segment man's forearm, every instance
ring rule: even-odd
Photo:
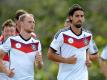
[[[48,59],[52,60],[53,61],[62,63],[66,63],[66,59],[56,53],[51,49],[49,47],[48,54]]]
[[[49,59],[53,61],[61,63],[74,64],[76,63],[77,59],[75,56],[76,55],[70,56],[67,58],[65,58],[61,56],[56,53],[50,48],[49,47],[48,54],[48,59]]]
[[[100,64],[100,67],[102,72],[105,76],[106,78],[107,76],[107,66],[106,61],[105,61],[100,58],[99,60]]]
[[[7,70],[3,63],[3,61],[4,60],[0,59],[0,72],[6,73]]]
[[[6,73],[7,70],[3,63],[3,58],[5,54],[4,53],[1,49],[0,52],[0,72]]]

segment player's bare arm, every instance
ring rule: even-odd
[[[3,63],[3,58],[5,54],[2,49],[1,51],[0,49],[0,71],[4,73],[9,77],[10,77],[10,78],[14,76],[14,72],[13,71],[6,68]]]
[[[77,59],[74,54],[73,56],[72,56],[68,58],[65,58],[55,53],[55,51],[51,48],[49,48],[48,53],[48,59],[49,59],[56,62],[64,63],[71,64],[75,64],[77,60]]]
[[[89,55],[90,60],[93,61],[98,61],[99,57],[98,52],[91,54],[90,50],[88,48],[87,52]]]
[[[99,61],[100,65],[99,63],[101,70],[101,72],[105,75],[103,76],[107,77],[107,64],[105,60],[101,58],[99,58]]]

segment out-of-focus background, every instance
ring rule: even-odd
[[[94,35],[94,39],[98,47],[99,51],[100,54],[103,48],[107,43],[107,0],[0,0],[0,25],[2,25],[3,22],[9,18],[15,19],[14,18],[16,10],[21,9],[23,9],[29,12],[30,13],[34,14],[36,22],[35,32],[38,36],[41,41],[42,44],[43,54],[44,65],[42,70],[40,70],[40,71],[35,68],[35,80],[57,80],[56,78],[58,70],[58,66],[56,63],[52,62],[47,59],[47,51],[51,41],[52,41],[54,35],[59,29],[64,27],[64,23],[67,16],[68,11],[70,7],[74,4],[78,4],[82,6],[85,10],[85,17],[86,19],[84,27],[89,30],[92,31],[93,35]],[[97,62],[93,62],[92,66],[89,69],[89,80],[105,80],[105,78],[103,74],[102,74],[99,66]],[[1,31],[1,26],[0,28]]]

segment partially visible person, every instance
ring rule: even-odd
[[[16,11],[15,16],[16,29],[16,33],[19,34],[21,30],[21,27],[19,21],[18,21],[20,16],[24,14],[28,13],[28,12],[22,9],[20,9]]]
[[[0,37],[0,44],[4,43],[2,42],[5,41],[8,37],[9,36],[11,35],[11,36],[15,35],[15,30],[16,32],[15,28],[16,30],[15,25],[14,21],[13,21],[10,19],[9,19],[5,21],[2,26],[2,32],[1,30],[2,33]],[[6,39],[4,39],[4,38],[5,38]]]
[[[20,22],[19,21],[19,17],[24,14],[27,14],[28,12],[22,9],[20,9],[16,11],[15,17],[16,29],[16,34],[19,34],[21,30]],[[35,33],[34,32],[30,33],[32,34],[32,37],[36,38],[37,37]]]
[[[72,25],[70,20],[67,18],[65,21],[64,25],[65,29],[66,27],[70,27]]]
[[[15,23],[10,19],[9,19],[5,21],[2,26],[2,34],[0,38],[0,46],[2,46],[2,44],[6,41],[9,36],[14,36],[16,31],[15,30]],[[3,57],[3,62],[8,69],[9,69],[10,63],[9,53],[7,54]],[[1,72],[0,73],[0,80],[11,80],[7,75]]]
[[[16,23],[16,35],[19,35],[20,31],[21,31],[21,24],[19,19],[21,15],[23,15],[23,14],[30,14],[28,12],[22,9],[20,9],[16,11],[16,14],[15,14],[15,23]],[[31,32],[31,35],[33,38],[37,39],[37,35],[34,32]],[[35,65],[36,65],[36,62],[35,62]],[[37,59],[37,58],[36,58]],[[37,61],[37,60],[36,61]],[[38,67],[39,67],[39,66]]]
[[[36,59],[37,61],[37,63],[39,67],[42,67],[42,57],[41,48],[41,44],[39,40],[35,39],[31,36],[31,32],[35,31],[34,30],[35,24],[34,16],[31,14],[24,14],[19,17],[19,18],[21,29],[20,34],[16,36],[12,37],[9,37],[5,42],[1,48],[0,46],[0,67],[3,72],[10,77],[15,80],[34,80],[34,63]],[[4,65],[2,61],[3,55],[4,55],[8,52],[10,52],[10,56],[11,62],[10,69],[7,69]]]
[[[101,54],[101,56],[99,60],[102,73],[103,73],[106,78],[106,80],[107,80],[107,46],[105,46]]]

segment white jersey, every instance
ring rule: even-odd
[[[9,37],[3,45],[3,47],[1,48],[5,53],[6,51],[6,53],[10,51],[10,60],[11,62],[10,69],[14,69],[15,74],[13,78],[15,80],[34,80],[34,63],[36,55],[37,52],[41,52],[41,45],[39,40],[35,40],[35,39],[31,37],[29,40],[25,40],[19,35],[20,36]]]
[[[9,69],[10,62],[9,59],[9,53],[5,55],[3,59],[3,63],[5,66],[5,67]],[[5,73],[0,72],[0,80],[13,80],[13,79],[8,77]],[[0,39],[0,46],[1,48],[4,42],[4,39],[2,39],[4,38]]]
[[[102,59],[107,60],[107,45],[103,50],[101,56]]]
[[[94,40],[93,41],[93,37],[90,43],[89,48],[90,54],[94,55],[94,54],[98,53],[98,49]]]
[[[67,58],[73,55],[75,55],[77,57],[77,61],[76,64],[70,64],[60,63],[59,66],[59,70],[57,78],[59,80],[88,80],[88,74],[87,67],[85,63],[86,63],[86,52],[88,48],[89,50],[89,46],[90,47],[92,42],[90,41],[94,41],[92,39],[92,34],[89,33],[84,31],[83,32],[82,30],[80,35],[76,35],[71,29],[72,28],[69,28],[62,30],[57,33],[54,38],[50,46],[52,48],[58,52],[56,54],[60,55],[65,58]]]
[[[0,71],[0,80],[13,80],[13,79],[8,77],[5,73],[1,73]],[[4,64],[6,68],[9,68],[9,62],[7,61],[3,61],[3,65]]]

